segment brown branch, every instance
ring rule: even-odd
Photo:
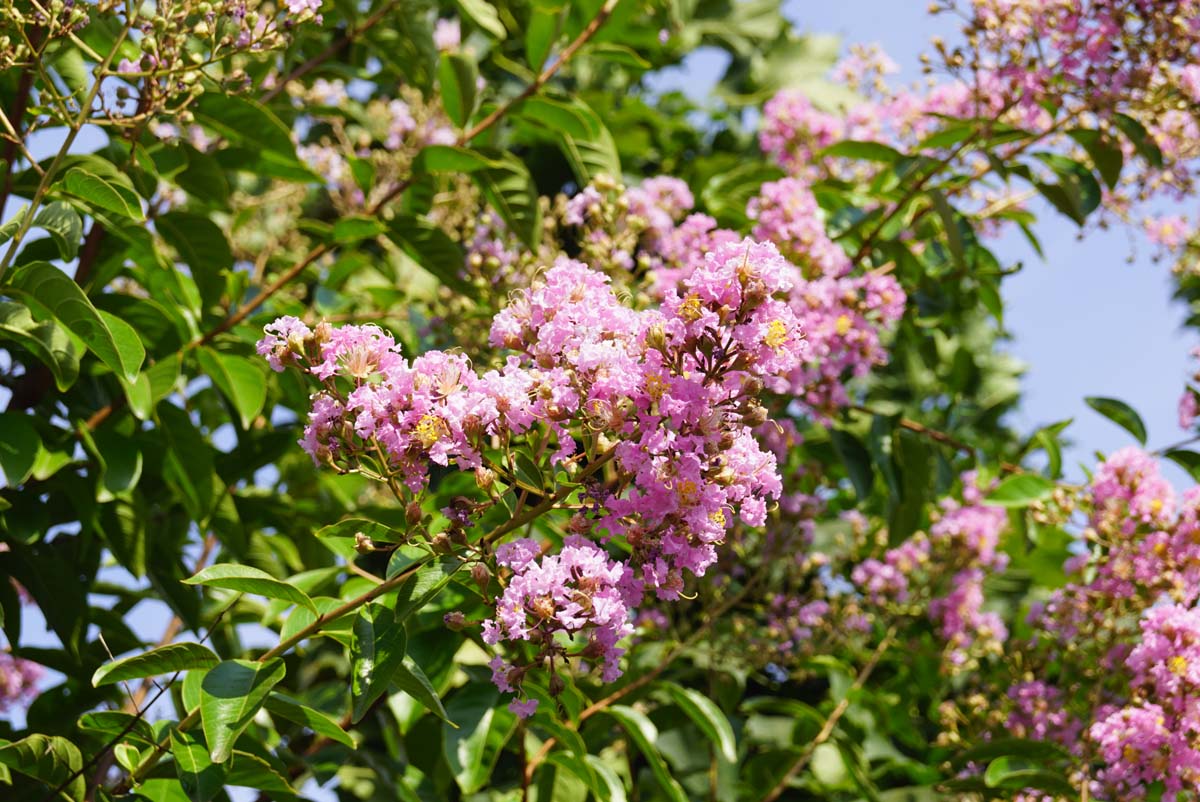
[[[893,626],[878,645],[846,694],[837,705],[816,737],[809,743],[768,794],[762,798],[762,802],[773,802],[781,796],[794,778],[808,763],[817,748],[831,737],[839,721],[848,709],[851,697],[863,687],[880,660],[895,638],[896,630]]]

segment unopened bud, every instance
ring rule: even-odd
[[[422,510],[419,503],[413,501],[406,506],[405,513],[406,522],[410,527],[419,524],[422,518]]]
[[[555,673],[550,676],[548,683],[548,691],[551,696],[556,697],[562,693],[565,689],[566,685],[565,681],[556,673]]]
[[[487,490],[492,486],[495,480],[496,476],[495,472],[485,466],[479,465],[475,470],[476,481],[480,489]]]
[[[491,572],[483,563],[475,563],[471,569],[471,575],[472,579],[481,591],[486,591],[491,579]]]
[[[466,623],[465,615],[460,611],[453,611],[445,614],[444,619],[445,626],[453,631],[459,631],[465,627]]]
[[[443,554],[449,554],[453,553],[453,545],[448,535],[443,532],[432,537],[430,543],[434,551]]]

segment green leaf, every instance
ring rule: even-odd
[[[103,210],[109,211],[140,222],[145,219],[138,196],[130,189],[119,184],[110,183],[99,177],[76,166],[68,170],[62,182],[67,192],[83,199],[93,206]]]
[[[74,344],[64,329],[53,320],[35,321],[27,307],[19,303],[0,301],[0,338],[9,339],[22,346],[49,368],[59,391],[66,391],[76,380],[79,373],[79,356]]]
[[[352,244],[364,240],[373,238],[386,231],[386,226],[377,218],[358,215],[353,215],[340,218],[334,225],[332,232],[333,240],[339,244]]]
[[[352,720],[357,723],[364,717],[376,700],[386,692],[396,671],[403,663],[407,641],[406,631],[402,622],[397,620],[394,614],[380,603],[370,603],[361,609],[355,621],[353,631],[354,637],[350,653],[351,661],[351,692],[353,701]]]
[[[245,96],[220,92],[206,92],[195,105],[196,119],[233,142],[246,145],[255,150],[265,150],[284,157],[287,161],[296,162],[295,151],[290,130],[274,113],[259,103]]]
[[[1061,212],[1082,226],[1088,215],[1100,205],[1102,198],[1102,190],[1089,169],[1073,160],[1057,154],[1047,153],[1038,153],[1033,155],[1050,167],[1059,179],[1058,184],[1049,184],[1039,181],[1034,181],[1034,185],[1043,196]]]
[[[1144,158],[1152,167],[1159,168],[1163,166],[1163,155],[1160,148],[1144,126],[1137,120],[1123,113],[1117,113],[1112,116],[1112,120],[1134,147],[1136,152]]]
[[[250,752],[234,751],[231,764],[228,769],[227,784],[236,786],[252,788],[274,799],[287,799],[296,798],[297,792],[282,773],[264,758]]]
[[[278,693],[272,693],[265,701],[264,708],[270,713],[279,717],[302,725],[315,733],[353,749],[357,748],[354,739],[332,718],[325,714]]]
[[[185,581],[188,584],[201,585],[260,595],[269,598],[282,600],[291,604],[304,607],[315,613],[317,608],[307,594],[284,581],[279,580],[259,569],[243,565],[223,563],[207,567]]]
[[[462,567],[463,563],[454,557],[444,557],[440,560],[423,565],[407,580],[398,588],[395,606],[395,615],[397,620],[403,622],[413,613],[423,608],[446,587],[453,575]]]
[[[225,273],[233,268],[234,260],[232,251],[224,232],[210,219],[202,215],[178,211],[173,211],[155,219],[155,228],[163,238],[177,253],[181,261],[188,266],[198,289],[203,303],[209,305],[218,302],[225,286]]]
[[[485,0],[455,0],[462,13],[476,25],[487,32],[496,39],[502,40],[506,38],[507,33],[495,8]]]
[[[206,749],[194,737],[176,730],[171,732],[171,753],[175,760],[177,773],[181,784],[191,802],[208,802],[221,792],[226,783],[226,770],[224,765],[212,762]]]
[[[476,107],[478,71],[473,59],[460,52],[446,52],[441,55],[438,67],[438,79],[442,97],[443,106],[449,118],[460,128],[465,128]]]
[[[285,675],[285,666],[282,660],[274,659],[264,663],[241,660],[224,661],[206,673],[202,682],[200,707],[203,729],[213,762],[224,763],[231,756],[234,743],[250,723],[271,690]]]
[[[608,61],[638,70],[652,70],[653,65],[632,48],[628,46],[613,42],[599,42],[591,45],[586,51],[588,56],[596,58],[601,58]]]
[[[223,394],[231,401],[239,416],[243,428],[248,429],[262,410],[266,400],[267,388],[267,376],[261,365],[261,360],[255,360],[202,347],[196,351],[197,360],[204,371]]]
[[[208,648],[198,643],[184,642],[169,645],[103,665],[96,670],[92,677],[92,686],[97,687],[135,679],[139,679],[199,668],[210,668],[220,663],[220,658]]]
[[[1164,456],[1174,462],[1188,472],[1191,477],[1195,480],[1200,481],[1200,453],[1188,450],[1174,449],[1166,452]]]
[[[1055,486],[1054,482],[1036,474],[1019,473],[1006,478],[984,498],[987,503],[1007,507],[1024,507],[1047,498],[1052,494]]]
[[[903,158],[903,154],[891,147],[879,142],[846,140],[827,147],[817,154],[818,158],[838,157],[892,164]]]
[[[315,533],[318,538],[346,538],[355,539],[359,532],[374,541],[392,543],[403,543],[407,541],[407,536],[403,533],[373,521],[360,518],[349,518],[322,528]]]
[[[86,784],[82,774],[83,758],[78,748],[64,737],[33,734],[18,741],[0,746],[0,765],[34,778],[52,787],[57,787],[78,773],[65,787],[58,797],[74,801],[83,800]]]
[[[70,205],[63,202],[53,202],[42,208],[35,217],[33,225],[44,229],[50,234],[63,260],[70,261],[76,258],[83,231],[82,221],[78,214]]]
[[[1075,129],[1067,132],[1069,136],[1082,146],[1088,154],[1095,168],[1110,189],[1115,189],[1119,181],[1124,159],[1123,153],[1118,145],[1102,132],[1088,129]]]
[[[1117,399],[1105,397],[1085,397],[1084,401],[1090,407],[1129,432],[1143,445],[1147,442],[1147,434],[1144,422],[1138,413],[1126,403]]]
[[[535,70],[540,71],[561,31],[561,24],[563,17],[563,8],[544,8],[534,2],[531,8],[529,21],[525,35],[525,53],[528,65]]]
[[[421,150],[414,162],[414,173],[464,172],[468,173],[483,169],[501,167],[502,162],[469,148],[447,145],[430,145]]]
[[[831,442],[846,468],[859,500],[867,498],[871,493],[874,483],[874,470],[870,454],[860,440],[851,433],[837,429],[830,429]]]
[[[515,724],[516,717],[501,705],[499,692],[488,683],[473,683],[460,688],[448,701],[446,707],[449,717],[460,725],[457,729],[444,726],[442,730],[443,752],[455,781],[464,795],[475,793],[487,785],[499,754]]]
[[[113,372],[131,382],[136,380],[138,372],[145,357],[145,352],[140,339],[133,328],[122,322],[114,323],[115,318],[101,316],[79,286],[61,270],[46,262],[34,262],[17,269],[12,278],[12,288],[44,308],[68,329],[76,334]]]
[[[16,487],[24,483],[33,470],[42,447],[42,440],[32,423],[32,416],[16,412],[0,412],[0,468],[8,487]]]
[[[621,167],[615,140],[601,119],[586,103],[576,98],[561,100],[536,95],[522,102],[520,116],[528,122],[551,131],[581,184],[586,184],[601,174],[620,179]]]
[[[178,492],[181,500],[193,520],[203,520],[211,510],[215,502],[215,476],[211,448],[192,423],[187,413],[167,401],[161,401],[156,409],[161,429],[165,437],[167,447],[164,460],[164,477]]]
[[[440,698],[422,669],[410,656],[405,656],[401,665],[397,667],[391,678],[392,685],[411,696],[424,707],[451,725],[456,726],[449,718],[446,710]]]
[[[654,746],[658,738],[658,730],[646,715],[630,707],[622,705],[614,705],[602,712],[615,719],[625,730],[638,749],[643,755],[660,787],[673,802],[688,802],[688,797],[682,788],[672,775],[663,758]]]
[[[474,170],[471,175],[491,207],[497,211],[508,227],[529,248],[536,250],[540,241],[542,232],[541,210],[538,193],[528,169],[520,159],[510,153],[503,153],[498,160],[500,165]]]
[[[1049,792],[1057,796],[1073,797],[1077,790],[1060,774],[1032,765],[1028,761],[1010,757],[999,757],[990,763],[984,774],[984,782],[987,787],[1014,790],[1035,789]]]
[[[749,200],[760,192],[763,184],[784,177],[784,172],[776,166],[755,160],[749,160],[740,163],[730,169],[716,172],[701,189],[700,196],[706,210],[721,222],[735,226],[747,225],[746,209]]]
[[[675,683],[665,681],[658,684],[664,688],[676,705],[693,721],[716,748],[723,759],[730,764],[737,764],[737,750],[736,739],[728,719],[717,705],[711,699],[695,690],[682,687]]]
[[[465,261],[465,255],[460,245],[453,240],[439,227],[421,218],[399,215],[389,222],[388,236],[420,266],[438,279],[446,286],[463,294],[473,294],[474,290],[462,277]]]

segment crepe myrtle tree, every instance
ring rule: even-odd
[[[147,0],[0,0],[0,798],[16,800],[700,800],[855,799],[1190,800],[1200,792],[1200,492],[1165,480],[1164,458],[1195,473],[1199,374],[1181,384],[1180,443],[1150,451],[1139,414],[1117,398],[1085,399],[1137,442],[1064,475],[1070,420],[1017,431],[1022,366],[1005,353],[1003,279],[1019,270],[989,248],[1018,236],[1040,253],[1038,215],[1092,229],[1124,226],[1171,262],[1182,302],[1197,305],[1196,226],[1187,207],[1200,167],[1200,2],[1188,0],[937,0],[929,13],[955,15],[961,34],[928,43],[923,80],[903,85],[886,53],[809,32],[771,0]],[[663,90],[659,75],[702,47],[721,51],[729,65],[708,97]]]

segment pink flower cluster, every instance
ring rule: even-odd
[[[37,684],[43,674],[43,668],[34,662],[13,656],[6,652],[0,650],[0,713],[5,712],[15,705],[27,705],[38,693]]]
[[[1032,680],[1017,683],[1009,688],[1007,695],[1013,705],[1004,726],[1013,736],[1033,740],[1055,742],[1073,751],[1078,751],[1078,741],[1083,729],[1083,723],[1065,708],[1066,699],[1062,690],[1054,685],[1041,680]]]
[[[984,610],[983,582],[987,571],[1002,571],[1008,563],[1007,555],[997,551],[1000,537],[1007,525],[1007,512],[1001,507],[985,504],[976,473],[963,474],[962,502],[952,499],[942,500],[940,515],[930,528],[929,534],[918,533],[885,553],[882,559],[869,558],[855,567],[850,578],[873,604],[909,601],[914,592],[914,585],[920,582],[929,584],[928,611],[946,645],[947,662],[952,670],[960,667],[982,652],[995,652],[1008,636],[1007,628],[998,614]],[[944,577],[949,577],[948,589],[940,592],[933,588]]]
[[[764,184],[759,195],[748,202],[748,215],[755,220],[754,237],[773,243],[792,265],[787,301],[803,329],[809,345],[805,356],[786,377],[769,386],[772,390],[793,395],[818,418],[824,418],[850,403],[849,379],[860,378],[888,359],[883,336],[903,315],[906,297],[895,278],[881,271],[854,275],[849,257],[825,232],[822,212],[806,182],[793,178]],[[651,288],[661,296],[688,279],[701,266],[702,254],[741,240],[735,232],[717,227],[716,221],[706,215],[691,214],[675,227],[657,230],[649,255]],[[680,192],[672,195],[671,214],[678,217],[689,197]]]
[[[790,289],[793,270],[771,245],[747,241],[719,246],[676,290],[668,291],[659,310],[635,312],[619,302],[603,275],[564,258],[547,273],[543,285],[518,294],[493,322],[492,344],[519,350],[550,385],[543,394],[554,407],[547,424],[559,434],[560,456],[569,455],[575,443],[566,433],[566,421],[579,414],[614,443],[617,463],[629,482],[625,493],[600,498],[604,511],[598,526],[629,541],[642,579],[664,599],[675,598],[683,587],[683,570],[701,575],[715,558],[715,550],[735,514],[754,527],[765,521],[767,498],[778,497],[781,488],[773,454],[761,448],[750,430],[764,413],[753,399],[766,382],[794,369],[806,347],[800,326],[788,305],[776,297]]]
[[[631,582],[628,565],[612,560],[602,548],[580,536],[570,536],[559,553],[538,558],[539,550],[534,541],[523,539],[505,544],[497,550],[497,563],[513,570],[514,574],[496,604],[496,619],[484,622],[483,640],[492,646],[503,640],[552,644],[561,633],[570,642],[579,635],[588,641],[581,655],[601,663],[603,680],[609,682],[620,676],[619,659],[625,650],[616,645],[634,631],[628,610],[641,598],[635,582]],[[491,662],[494,683],[504,692],[517,692],[525,671],[496,655]],[[514,703],[513,711],[525,718],[537,709],[536,699]]]
[[[1123,798],[1141,798],[1148,793],[1150,785],[1161,783],[1165,790],[1164,799],[1173,799],[1180,791],[1193,791],[1200,783],[1200,610],[1180,605],[1165,605],[1152,608],[1141,621],[1142,639],[1124,662],[1132,674],[1132,688],[1141,699],[1103,717],[1091,726],[1089,734],[1107,764],[1099,776],[1102,782],[1115,788]]]
[[[478,374],[463,355],[432,351],[408,362],[391,336],[377,326],[309,327],[293,317],[270,323],[257,349],[277,371],[296,363],[320,382],[302,444],[315,461],[351,467],[364,455],[401,479],[414,496],[427,486],[429,463],[486,471],[484,445],[511,441],[536,427],[554,462],[613,459],[615,478],[584,483],[585,509],[571,523],[576,536],[591,532],[600,542],[620,537],[632,552],[627,564],[611,562],[596,544],[572,536],[560,554],[539,559],[528,541],[501,547],[498,557],[514,573],[486,630],[489,642],[547,640],[546,633],[588,634],[587,656],[614,677],[619,639],[629,633],[627,609],[648,590],[665,600],[679,597],[686,573],[704,574],[736,516],[753,527],[765,523],[768,501],[782,492],[773,452],[761,447],[753,432],[768,419],[757,397],[765,386],[796,370],[806,346],[801,326],[785,299],[797,274],[772,245],[746,240],[717,247],[655,309],[635,310],[620,301],[604,274],[563,256],[533,286],[517,293],[493,321],[492,346],[514,351],[501,369]]]

